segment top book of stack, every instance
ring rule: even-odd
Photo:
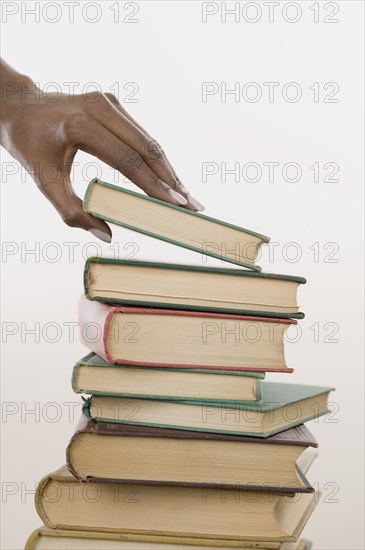
[[[171,204],[163,201],[103,182],[96,178],[89,183],[83,203],[84,210],[96,217],[200,253],[206,255],[257,271],[262,269],[254,264],[260,248],[263,243],[269,242],[269,238],[261,234]]]

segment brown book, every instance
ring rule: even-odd
[[[313,492],[313,488],[296,464],[299,458],[308,447],[318,447],[317,441],[304,425],[283,432],[265,439],[255,437],[168,429],[152,427],[88,421],[82,418],[78,427],[67,448],[67,464],[70,471],[81,481],[113,482],[174,485],[187,486],[222,486],[233,489],[239,488],[250,490],[270,490],[290,493]]]

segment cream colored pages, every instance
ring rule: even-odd
[[[114,359],[121,358],[125,361],[135,361],[144,363],[187,364],[215,366],[230,366],[253,367],[261,369],[285,368],[283,337],[284,331],[291,325],[266,321],[260,322],[252,320],[224,319],[200,316],[192,316],[140,314],[131,314],[115,313],[111,324],[107,342],[108,349]]]

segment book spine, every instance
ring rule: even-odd
[[[80,336],[82,343],[107,362],[111,363],[112,361],[107,349],[107,342],[110,324],[114,313],[114,308],[101,303],[88,300],[82,295],[80,302],[79,309],[80,332]],[[91,338],[88,334],[88,329],[93,329],[93,337]],[[97,333],[95,337],[95,329]]]
[[[97,258],[92,257],[87,259],[85,263],[83,275],[84,291],[85,297],[89,299],[89,275],[90,265],[93,261],[97,261]]]
[[[37,545],[37,541],[40,537],[40,529],[37,529],[31,533],[26,542],[24,550],[34,550],[34,547],[35,549]]]
[[[66,464],[69,471],[80,481],[82,481],[82,479],[77,472],[74,467],[71,456],[72,456],[72,448],[74,443],[77,439],[80,434],[87,433],[95,433],[95,424],[91,421],[88,420],[86,415],[82,414],[75,431],[68,444],[66,448]]]
[[[77,382],[79,370],[81,363],[79,362],[73,367],[71,379],[71,384],[72,388],[75,393],[81,393],[83,392],[78,389],[77,388]]]
[[[83,210],[86,212],[88,212],[88,201],[90,197],[92,191],[95,184],[99,182],[98,178],[93,178],[89,183],[84,196],[83,203]]]
[[[90,353],[78,361],[74,366],[72,372],[71,380],[71,384],[72,388],[75,393],[82,393],[82,391],[78,390],[77,389],[77,381],[79,370],[81,366],[86,365],[89,360],[94,357],[94,355],[91,351]]]
[[[42,478],[40,482],[37,487],[35,495],[35,508],[40,518],[47,527],[52,528],[58,527],[52,523],[46,514],[44,509],[42,505],[43,495],[46,491],[46,487],[52,480],[50,473]]]
[[[261,379],[257,379],[256,381],[255,388],[255,397],[256,401],[262,403],[263,401],[263,396]]]

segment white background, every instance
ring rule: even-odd
[[[362,313],[362,92],[362,34],[363,4],[359,1],[329,3],[300,2],[299,21],[291,23],[298,8],[281,1],[270,23],[268,7],[257,1],[249,10],[221,21],[223,5],[211,3],[216,12],[203,23],[201,2],[138,2],[133,24],[124,20],[135,8],[120,1],[119,23],[114,21],[115,13],[106,0],[82,13],[85,1],[77,4],[73,23],[68,22],[70,9],[61,2],[42,11],[46,3],[41,1],[39,22],[25,10],[34,7],[34,2],[2,2],[2,56],[16,69],[29,75],[43,87],[52,82],[67,92],[67,82],[79,82],[75,89],[79,94],[88,82],[97,82],[104,91],[115,91],[115,82],[120,84],[119,98],[134,117],[160,141],[187,188],[206,205],[206,213],[271,236],[274,245],[264,250],[259,264],[267,271],[305,276],[309,283],[300,289],[300,304],[307,317],[301,323],[301,339],[285,346],[288,364],[296,370],[291,376],[273,375],[269,379],[334,386],[334,414],[308,425],[319,441],[319,456],[307,477],[322,491],[321,501],[304,532],[317,549],[362,549],[362,440],[363,367],[361,363]],[[2,351],[2,396],[5,413],[2,423],[2,461],[3,521],[1,549],[21,549],[29,533],[41,523],[33,507],[33,488],[43,475],[63,464],[66,444],[73,431],[72,409],[78,419],[80,398],[70,390],[71,366],[86,352],[76,337],[71,341],[66,323],[77,322],[77,302],[82,291],[83,258],[99,251],[111,257],[119,246],[119,256],[200,264],[200,255],[115,227],[113,246],[96,243],[90,234],[66,227],[29,178],[2,149],[1,221],[3,246],[2,269],[2,311],[3,343],[9,330],[13,330]],[[221,176],[220,163],[243,168],[254,161],[262,168],[261,180],[254,182],[228,175],[225,182]],[[99,162],[100,172],[92,166],[86,175],[76,168],[73,185],[82,196],[88,179],[98,174],[110,182],[117,175]],[[295,161],[303,173],[298,182],[287,181],[294,173],[282,174],[284,164]],[[203,182],[202,164],[215,162],[220,171]],[[250,81],[263,96],[256,102],[249,102],[244,94]],[[330,173],[323,168],[329,162],[338,164],[337,182],[322,180]],[[223,82],[230,89],[237,83],[244,95],[221,97]],[[203,82],[214,82],[217,93],[202,100]],[[273,181],[269,182],[267,162],[280,162]],[[340,88],[330,103],[323,101],[334,88],[323,88],[330,81]],[[292,81],[303,96],[296,102],[289,102],[295,87],[285,88]],[[82,166],[94,160],[81,152],[75,159]],[[276,82],[274,100],[270,103],[267,82]],[[313,163],[320,165],[320,182],[313,181]],[[39,337],[24,331],[38,326]],[[309,87],[318,82],[319,99]],[[130,104],[127,93],[137,89]],[[323,22],[325,17],[339,22]],[[319,22],[314,22],[317,7]]]

